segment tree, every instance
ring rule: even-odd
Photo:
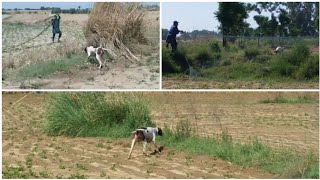
[[[214,13],[216,17],[220,23],[220,27],[219,28],[221,31],[223,35],[223,46],[224,48],[227,44],[226,36],[231,35],[237,35],[241,34],[242,31],[245,26],[245,22],[244,21],[248,16],[244,3],[232,2],[220,2],[219,5],[219,10]]]
[[[269,23],[270,23],[270,32],[271,34],[269,35],[275,36],[277,34],[278,28],[278,23],[277,19],[272,12],[271,17],[271,19]]]
[[[289,31],[290,17],[289,19],[288,14],[283,8],[282,10],[281,8],[280,13],[278,17],[280,25],[279,23],[279,35],[282,36],[287,36],[289,35]]]
[[[319,21],[318,16],[319,12],[318,8],[319,4],[318,2],[258,2],[253,4],[247,3],[246,7],[248,11],[257,11],[260,15],[262,11],[267,11],[272,13],[276,12],[279,13],[278,17],[279,23],[278,29],[281,36],[283,35],[298,36],[315,35],[318,31],[318,27]],[[271,34],[274,34],[276,27],[276,17],[271,17],[271,24],[270,26],[271,30]]]
[[[319,3],[315,3],[316,8],[315,21],[316,31],[319,31]]]
[[[269,18],[265,16],[260,15],[256,15],[255,17],[254,15],[254,19],[259,26],[257,29],[257,32],[262,34],[263,35],[270,35],[270,29],[269,22]]]

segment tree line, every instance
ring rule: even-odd
[[[227,42],[226,36],[276,36],[285,37],[308,36],[319,36],[319,2],[265,2],[251,3],[229,2],[220,2],[218,10],[214,14],[220,23],[219,29],[223,35],[223,46],[225,46]],[[249,23],[245,22],[245,19],[248,18],[248,13],[253,11],[259,14],[253,17],[258,26],[257,28],[251,28]],[[262,11],[271,12],[271,18],[261,15]]]

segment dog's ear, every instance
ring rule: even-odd
[[[87,47],[85,47],[84,50],[87,54]]]
[[[97,49],[97,54],[100,55],[101,55],[103,51],[101,47],[100,47],[98,48]]]
[[[163,132],[161,128],[158,127],[158,134],[159,136],[163,136]]]

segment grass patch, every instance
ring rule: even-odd
[[[16,166],[9,166],[11,167],[6,166],[2,171],[2,178],[7,179],[26,179],[35,178],[39,178],[39,176],[34,172],[30,169],[28,169],[22,166],[23,165],[20,165]]]
[[[319,157],[311,152],[304,155],[299,154],[291,150],[285,149],[273,149],[256,138],[251,140],[251,142],[243,144],[233,141],[232,136],[225,132],[219,135],[212,137],[199,137],[187,131],[195,127],[191,127],[191,123],[186,121],[182,121],[177,124],[176,130],[171,130],[168,128],[164,128],[165,134],[164,138],[159,138],[160,143],[165,144],[165,146],[172,147],[181,150],[185,150],[198,155],[207,155],[220,158],[238,165],[245,167],[257,167],[269,172],[285,178],[319,178],[319,172],[315,170],[319,168]]]
[[[306,96],[300,96],[296,98],[288,98],[282,97],[280,96],[273,99],[266,99],[259,101],[262,103],[280,103],[278,104],[285,103],[291,104],[302,103],[318,103],[318,100],[313,98],[310,96],[304,95]]]
[[[125,137],[129,136],[132,130],[143,126],[154,126],[154,124],[151,120],[150,111],[146,101],[138,94],[126,93],[109,93],[87,92],[83,93],[58,92],[51,94],[47,108],[47,122],[45,126],[45,132],[49,135],[57,136],[58,135],[90,137]]]
[[[168,50],[163,43],[162,54],[162,72],[164,76],[168,76],[172,74],[186,74],[195,79],[192,80],[204,80],[209,81],[213,80],[220,81],[238,80],[243,81],[256,81],[267,82],[267,83],[275,81],[280,82],[288,82],[288,80],[293,82],[302,81],[319,82],[319,54],[311,54],[309,49],[314,47],[303,43],[296,42],[292,47],[287,49],[282,53],[277,55],[272,52],[272,48],[268,45],[257,48],[255,44],[250,44],[245,48],[241,48],[234,44],[230,43],[229,47],[223,48],[219,46],[219,42],[213,39],[209,41],[193,41],[181,43],[176,53],[171,53],[169,48]],[[197,73],[193,75],[190,73],[189,69]],[[189,62],[191,69],[188,65]]]
[[[78,65],[83,63],[85,58],[84,56],[75,55],[71,55],[69,58],[67,57],[51,60],[35,64],[32,64],[25,67],[20,70],[17,75],[17,79],[37,78],[35,77],[42,78],[48,76],[57,72],[65,72],[69,70],[72,66]]]

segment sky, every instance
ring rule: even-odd
[[[3,2],[2,4],[2,8],[8,9],[12,9],[16,8],[20,9],[29,8],[39,9],[41,6],[48,7],[58,7],[63,9],[78,8],[78,6],[81,6],[82,9],[86,8],[90,8],[93,7],[93,2]],[[149,2],[145,4],[160,4],[158,3]]]
[[[218,31],[218,26],[220,25],[214,14],[218,9],[218,2],[196,2],[198,3],[190,2],[168,2],[166,3],[162,3],[162,27],[168,30],[176,19],[179,23],[179,29],[186,31],[201,30],[205,29],[206,30],[214,31]],[[249,13],[249,18],[246,20],[249,24],[253,28],[259,27],[258,26],[252,17],[259,14],[256,12]],[[261,15],[271,17],[271,13],[267,12],[262,12]]]

